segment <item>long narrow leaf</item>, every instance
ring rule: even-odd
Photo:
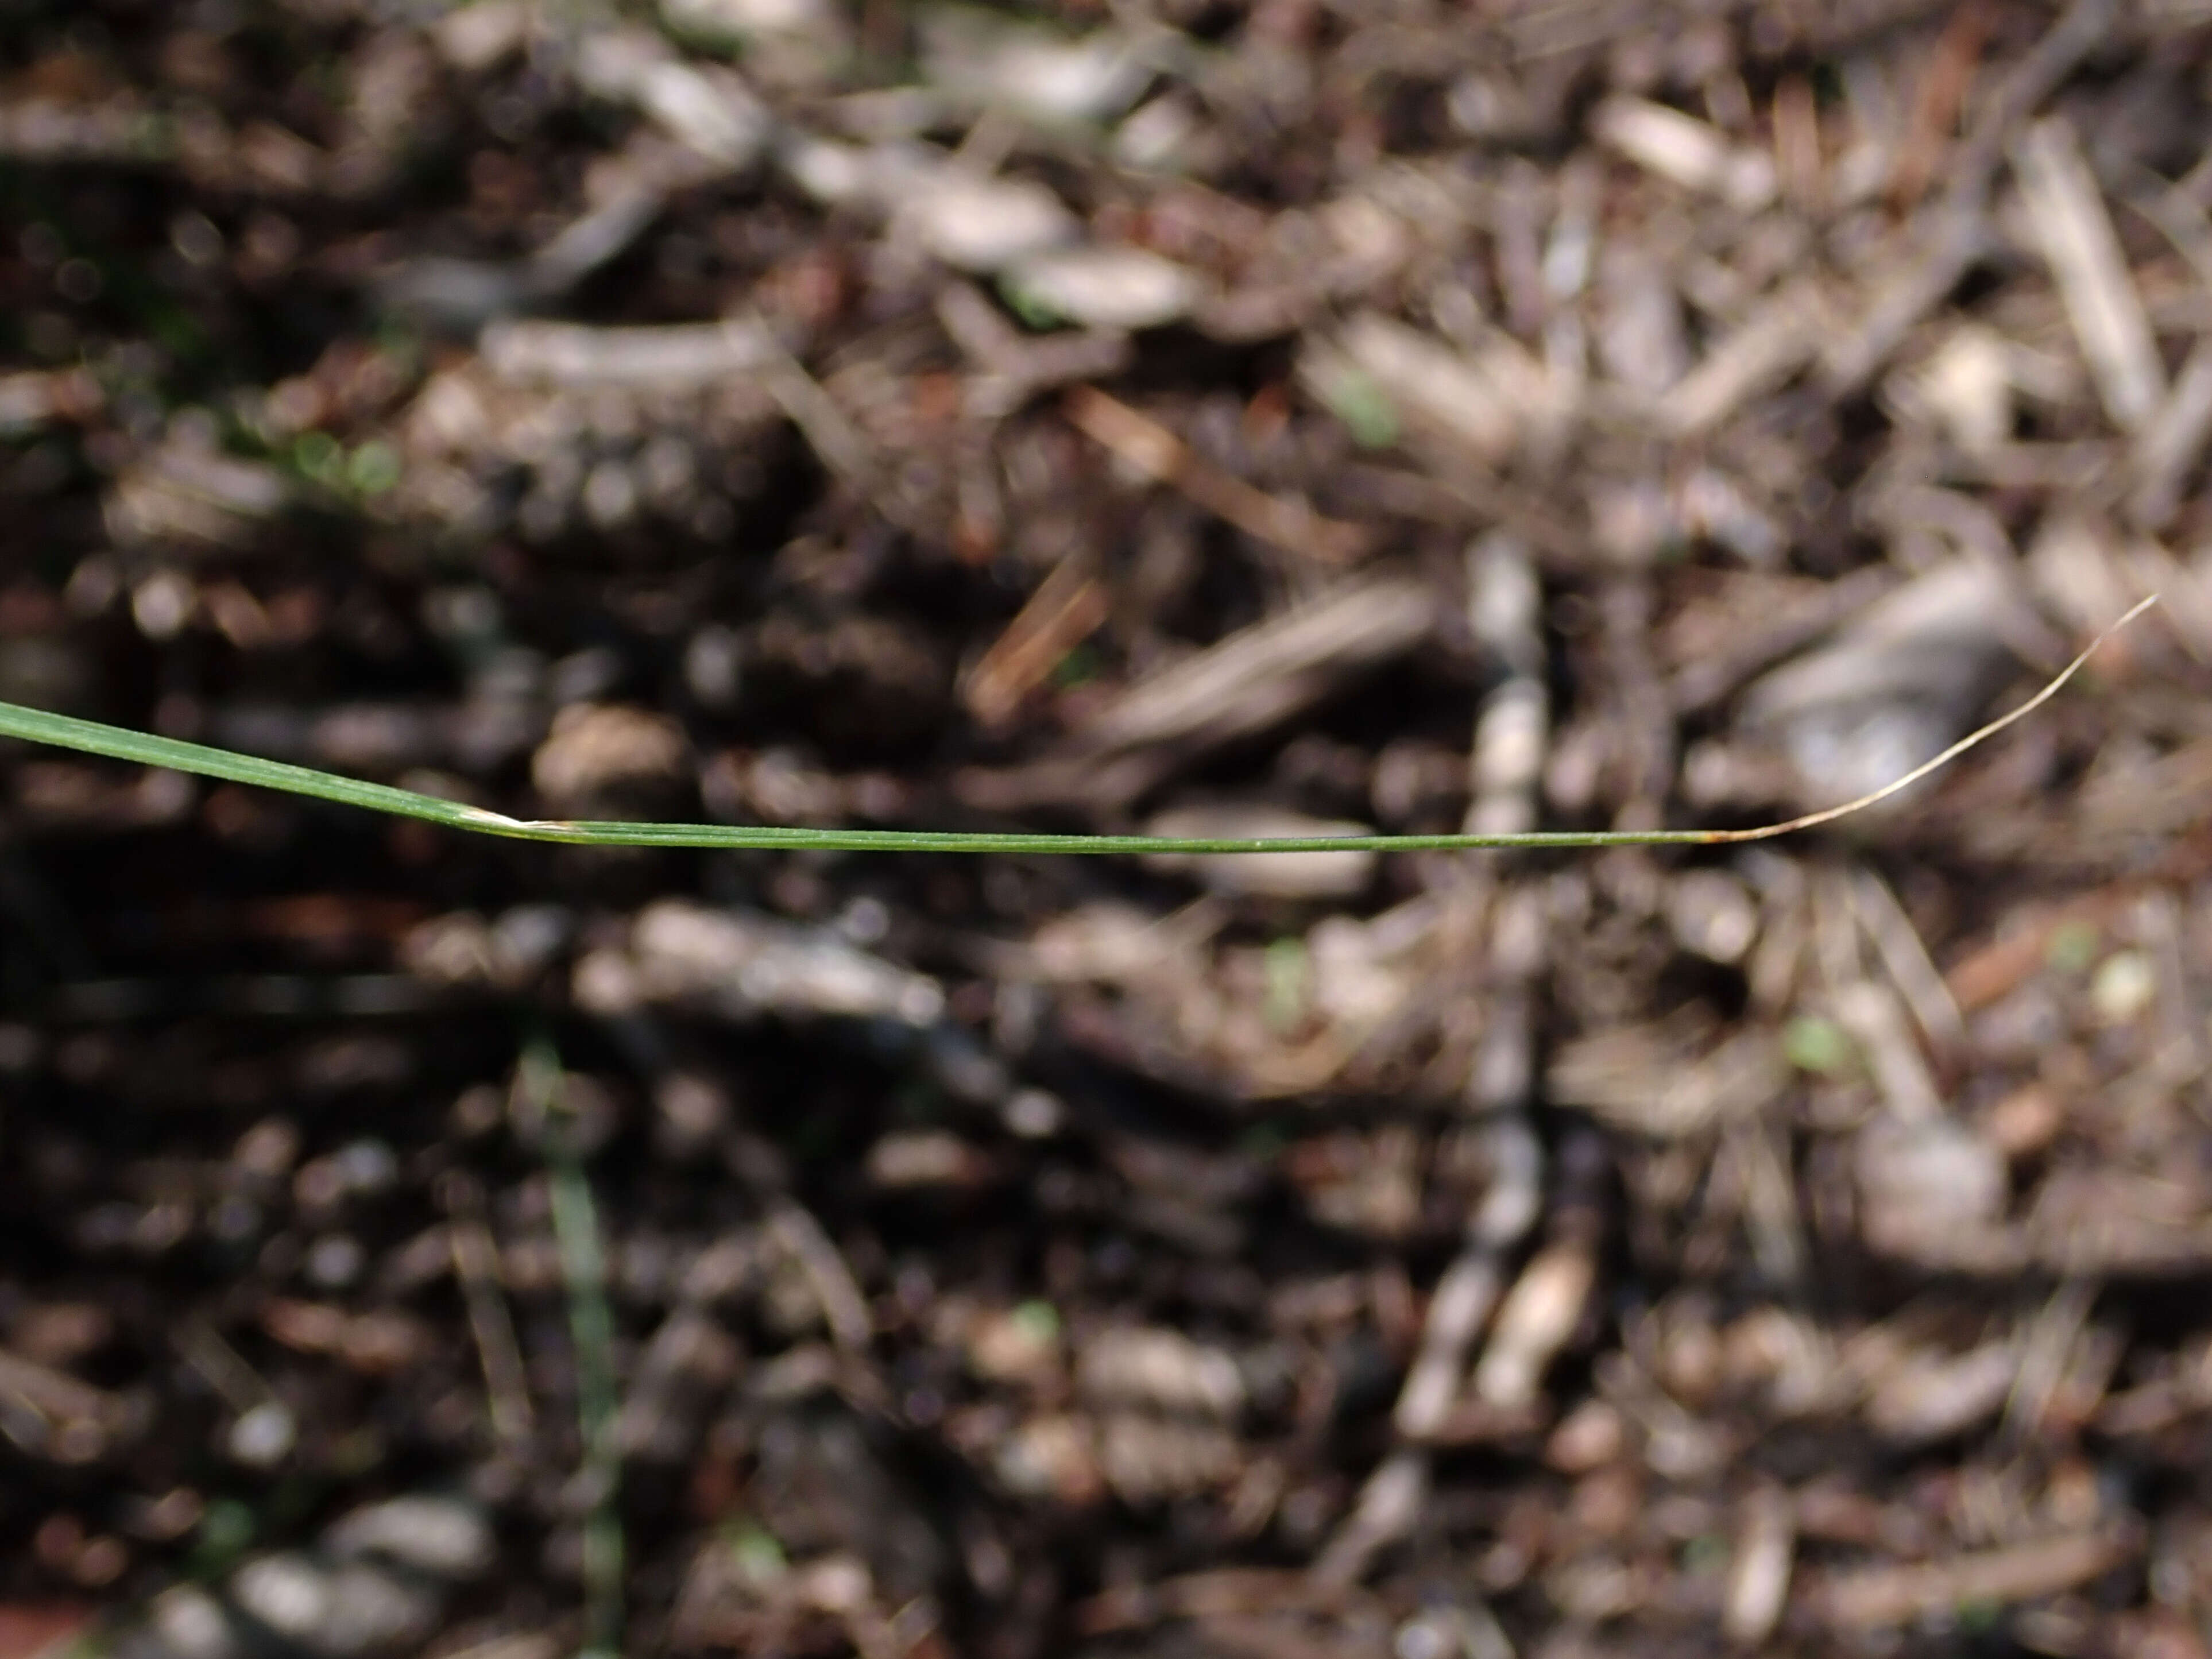
[[[2154,595],[2140,601],[2030,699],[1883,787],[1844,805],[1783,822],[1747,829],[1230,838],[817,828],[519,819],[427,794],[1,702],[0,735],[437,823],[450,828],[525,840],[566,844],[721,849],[762,848],[1030,854],[1200,854],[1287,852],[1594,848],[1624,846],[1713,845],[1770,838],[1838,819],[1885,799],[1935,771],[2048,702],[2109,638],[2157,601]]]

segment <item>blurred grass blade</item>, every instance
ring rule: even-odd
[[[618,1502],[622,1472],[618,1431],[618,1394],[613,1355],[614,1324],[606,1291],[606,1267],[600,1227],[573,1105],[565,1094],[562,1062],[550,1038],[541,1033],[528,1040],[518,1061],[514,1089],[541,1126],[554,1230],[568,1302],[575,1365],[582,1478],[589,1493],[589,1507],[582,1520],[582,1572],[588,1638],[579,1659],[617,1659],[622,1651],[626,1549]]]

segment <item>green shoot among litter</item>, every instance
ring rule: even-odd
[[[622,1650],[625,1541],[618,1502],[623,1459],[618,1442],[619,1390],[615,1373],[613,1319],[606,1293],[606,1265],[598,1210],[586,1171],[573,1103],[565,1096],[562,1063],[550,1037],[539,1032],[526,1043],[517,1067],[514,1087],[541,1125],[549,1175],[551,1217],[568,1301],[582,1449],[581,1474],[590,1499],[581,1529],[587,1639],[578,1659],[617,1659]]]
[[[1237,838],[1178,838],[1141,836],[848,829],[520,819],[408,790],[13,704],[0,703],[0,735],[513,839],[576,845],[732,849],[793,849],[1022,854],[1208,854],[1288,852],[1598,848],[1625,846],[1708,846],[1764,840],[1821,825],[1863,811],[1917,782],[2051,701],[2107,640],[2156,602],[2155,595],[2138,602],[2029,699],[1878,790],[1839,805],[1774,823],[1745,829]]]

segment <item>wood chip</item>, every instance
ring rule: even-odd
[[[2165,398],[2165,376],[2149,324],[2100,192],[2071,123],[2061,116],[2037,122],[2013,149],[2013,161],[2032,227],[2059,288],[2068,315],[2110,418],[2124,431],[2135,432],[2149,421]]]
[[[1722,1632],[1734,1644],[1751,1645],[1764,1642],[1773,1633],[1786,1605],[1796,1544],[1795,1523],[1788,1498],[1771,1488],[1761,1488],[1750,1498],[1731,1562],[1722,1619]]]
[[[1832,1629],[1856,1632],[1887,1629],[1977,1603],[2005,1605],[2056,1595],[2086,1583],[2130,1559],[2140,1547],[2133,1540],[2114,1533],[2083,1533],[2062,1535],[1934,1562],[1833,1573],[1808,1589],[1808,1599],[1820,1621]]]
[[[974,718],[987,727],[1003,726],[1067,653],[1105,622],[1111,610],[1105,589],[1080,561],[1069,559],[1054,567],[1005,630],[969,672],[962,687],[963,699]]]
[[[1647,169],[1686,189],[1719,197],[1740,211],[1754,211],[1773,199],[1777,185],[1774,163],[1764,152],[1736,146],[1721,130],[1682,112],[1641,99],[1617,97],[1604,101],[1590,117],[1593,136]]]
[[[1362,527],[1323,519],[1302,498],[1279,498],[1253,487],[1201,458],[1172,432],[1095,387],[1082,386],[1071,392],[1065,405],[1070,420],[1083,432],[1147,476],[1169,485],[1251,536],[1325,564],[1342,564],[1356,559],[1370,549],[1372,536]]]
[[[1484,1404],[1503,1410],[1522,1409],[1536,1402],[1546,1370],[1578,1325],[1595,1279],[1595,1262],[1586,1243],[1577,1241],[1554,1245],[1536,1255],[1523,1270],[1499,1306],[1493,1332],[1473,1376],[1474,1393]]]
[[[1780,384],[1817,356],[1832,325],[1822,285],[1810,278],[1791,283],[1762,305],[1711,349],[1705,358],[1659,398],[1655,409],[1661,430],[1685,438],[1708,430],[1736,411],[1747,400]]]
[[[1918,200],[1936,171],[1952,129],[1965,102],[1991,21],[1987,0],[1966,0],[1954,10],[1923,72],[1911,120],[1891,181],[1892,201],[1907,210]]]
[[[1132,687],[1080,728],[1082,746],[1093,750],[1121,750],[1154,744],[1200,742],[1209,745],[1264,728],[1310,704],[1346,675],[1401,655],[1428,635],[1436,620],[1427,587],[1415,581],[1393,576],[1350,586],[1233,634],[1205,651]]]
[[[1370,312],[1355,316],[1328,346],[1311,342],[1301,372],[1326,402],[1346,395],[1339,385],[1346,366],[1407,420],[1425,425],[1483,460],[1502,459],[1528,436],[1532,417],[1556,418],[1550,380],[1544,369],[1516,343],[1499,334],[1479,354],[1470,355],[1401,323]]]
[[[2150,532],[2163,529],[2179,511],[2188,477],[2202,460],[2209,440],[2212,440],[2212,341],[2200,341],[2187,358],[2170,392],[2138,431],[2130,460],[2136,483],[2129,501],[2129,515],[2136,527]]]
[[[574,388],[625,387],[661,391],[707,387],[731,377],[757,373],[768,358],[773,342],[759,325],[735,322],[642,327],[599,327],[550,322],[517,322],[495,325],[484,334],[481,348],[485,364],[498,379],[512,384]]]

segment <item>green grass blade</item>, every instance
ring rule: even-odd
[[[1199,854],[1338,851],[1397,852],[1711,845],[1768,838],[1832,821],[1873,805],[1918,781],[2048,702],[2109,638],[2157,601],[2144,599],[2095,640],[2033,696],[1891,783],[1858,799],[1779,823],[1732,830],[1548,831],[1493,835],[1389,835],[1214,839],[1134,836],[848,829],[518,819],[427,794],[1,702],[0,735],[495,836],[562,844],[720,849],[781,849],[1030,854]]]
[[[490,835],[563,844],[702,848],[1030,854],[1197,854],[1310,851],[1376,851],[1695,843],[1704,831],[1556,832],[1488,836],[1383,836],[1240,839],[1160,838],[1139,836],[842,829],[714,824],[517,819],[430,795],[190,742],[7,703],[0,703],[0,735]]]
[[[581,1531],[588,1640],[579,1659],[618,1659],[622,1648],[626,1546],[619,1503],[623,1460],[618,1442],[620,1396],[614,1358],[614,1322],[606,1291],[607,1267],[602,1232],[574,1108],[565,1094],[563,1068],[550,1036],[538,1032],[526,1042],[517,1066],[514,1088],[539,1121],[549,1176],[551,1216],[569,1310],[582,1455],[580,1469],[591,1498]]]

